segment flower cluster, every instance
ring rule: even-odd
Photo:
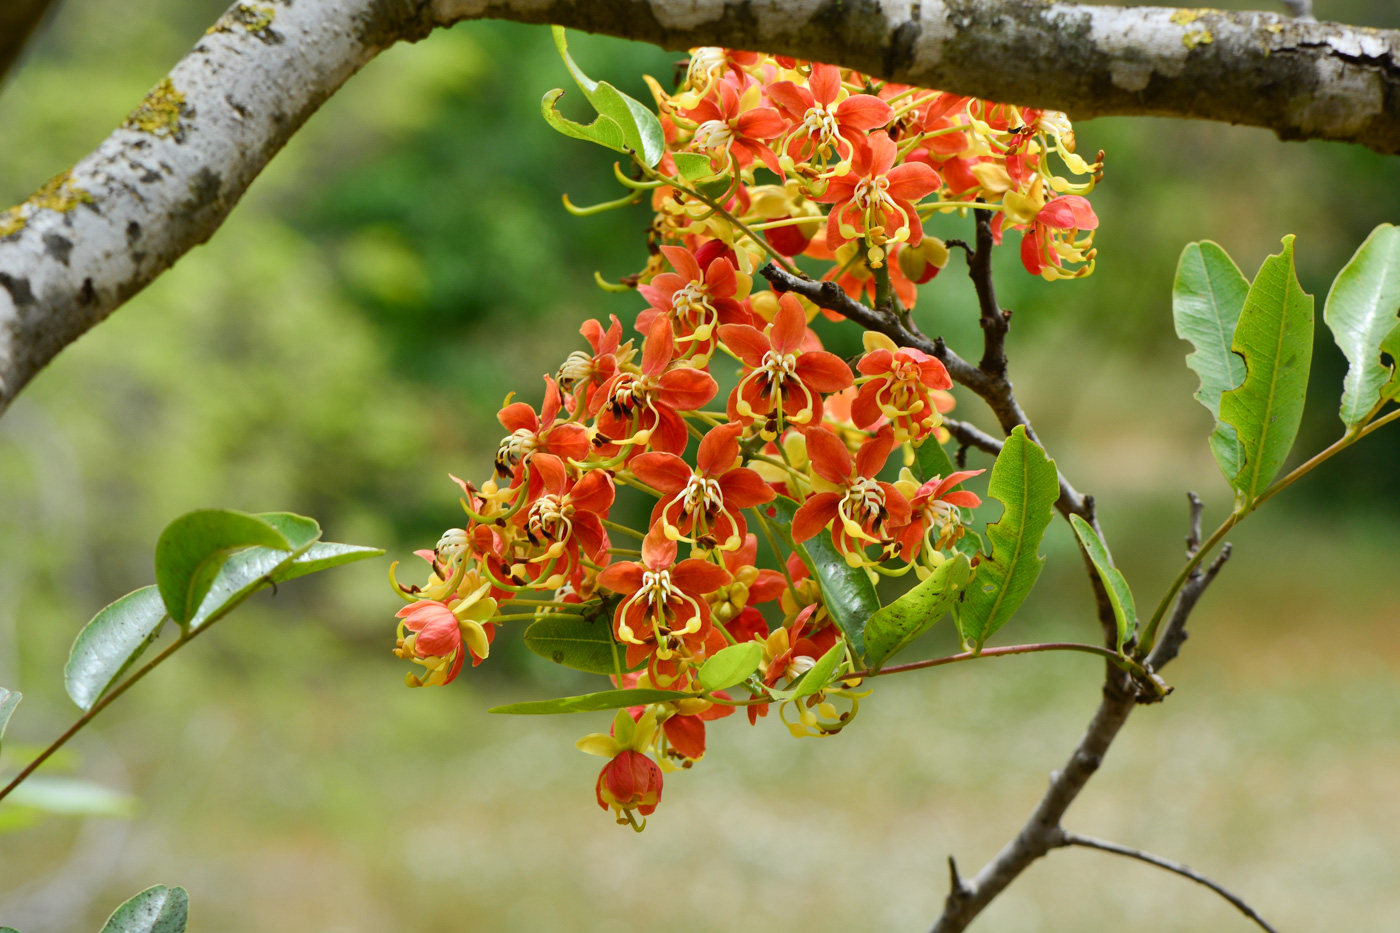
[[[958,549],[976,550],[976,535],[962,536],[978,497],[959,486],[981,470],[915,476],[923,445],[938,445],[953,382],[940,359],[871,333],[853,363],[827,351],[810,325],[820,310],[795,295],[755,287],[764,254],[778,263],[813,262],[851,296],[902,314],[948,259],[948,246],[924,231],[924,221],[938,213],[994,212],[993,234],[1020,230],[1025,268],[1050,279],[1083,275],[1092,270],[1094,215],[1085,198],[1102,168],[1074,156],[1074,137],[1063,115],[887,83],[824,64],[718,49],[698,49],[674,95],[651,81],[667,146],[659,164],[627,182],[653,199],[652,260],[631,282],[640,298],[631,332],[617,319],[584,323],[580,344],[545,381],[542,402],[505,404],[494,475],[480,484],[460,480],[465,526],[446,531],[434,549],[417,552],[428,565],[425,583],[393,586],[405,601],[396,653],[426,669],[409,686],[442,685],[487,657],[498,625],[520,620],[548,626],[604,620],[613,686],[639,702],[618,712],[610,733],[586,736],[578,747],[609,759],[595,785],[598,804],[635,828],[660,802],[664,774],[704,756],[706,723],[744,708],[752,724],[774,705],[795,735],[835,734],[855,715],[860,664],[828,603],[812,546],[839,554],[850,574],[926,579]],[[720,685],[702,671],[723,652],[730,677]],[[614,520],[613,509],[650,519],[638,530]],[[596,656],[554,658],[600,674]],[[1050,172],[1051,155],[1084,181],[1076,183]]]

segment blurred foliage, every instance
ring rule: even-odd
[[[110,904],[156,880],[190,888],[194,930],[648,930],[657,924],[638,904],[658,905],[673,929],[918,927],[940,904],[946,853],[973,869],[1015,830],[1097,699],[1097,669],[1088,659],[1017,659],[880,686],[857,725],[832,742],[794,742],[775,726],[715,728],[712,760],[675,778],[646,836],[619,832],[592,802],[595,765],[570,747],[592,716],[523,724],[486,716],[485,707],[591,683],[533,658],[508,631],[491,663],[443,691],[404,691],[382,561],[340,570],[263,597],[119,704],[76,747],[71,768],[143,802],[137,822],[50,820],[6,837],[0,849],[0,921],[33,933],[97,927]],[[261,177],[216,236],[59,358],[0,420],[0,684],[26,691],[0,766],[10,769],[74,718],[59,676],[73,634],[106,601],[151,581],[150,544],[167,520],[190,508],[289,509],[318,517],[330,538],[375,544],[402,558],[460,520],[447,472],[484,478],[500,433],[493,416],[507,391],[537,401],[541,374],[578,346],[581,320],[616,313],[628,326],[641,301],[593,286],[636,270],[644,259],[645,207],[577,220],[559,206],[616,198],[609,152],[556,136],[538,117],[539,96],[569,83],[545,29],[476,22],[385,53],[325,106]],[[1169,703],[1132,726],[1073,817],[1077,828],[1155,849],[1211,872],[1289,925],[1379,929],[1398,914],[1395,810],[1384,805],[1400,755],[1394,672],[1400,664],[1391,584],[1400,502],[1393,489],[1400,431],[1386,430],[1308,478],[1234,537],[1238,556],[1201,608]],[[1218,518],[1230,500],[1204,443],[1210,428],[1171,325],[1169,288],[1181,246],[1199,238],[1218,240],[1249,274],[1293,231],[1303,287],[1318,296],[1375,223],[1400,219],[1400,162],[1336,143],[1281,144],[1267,132],[1162,120],[1102,119],[1077,126],[1080,151],[1108,150],[1108,178],[1092,199],[1101,218],[1098,271],[1088,281],[1048,284],[1023,274],[1013,248],[999,258],[1001,303],[1017,312],[1009,349],[1020,395],[1059,466],[1099,499],[1106,536],[1141,601],[1152,601],[1179,564],[1185,489],[1198,489]],[[91,150],[222,11],[210,0],[68,0],[0,95],[0,201],[14,202]],[[1090,852],[1052,856],[983,920],[993,930],[1215,929],[1240,920],[1182,882]],[[1069,528],[1053,525],[1046,574],[1005,637],[1087,637],[1090,602]],[[642,71],[669,81],[673,52],[577,35],[570,48],[590,72],[645,100]],[[972,356],[978,337],[973,294],[956,261],[925,290],[921,326]],[[1343,359],[1319,321],[1314,381],[1296,457],[1335,438]],[[1317,1],[1320,17],[1400,27],[1389,0]],[[824,326],[832,349],[854,351],[856,336]],[[948,648],[950,632],[934,629],[927,650]],[[959,413],[992,426],[965,395]]]

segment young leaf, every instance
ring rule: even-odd
[[[651,110],[606,82],[591,80],[575,63],[568,52],[565,30],[559,26],[553,26],[552,31],[555,43],[561,57],[578,85],[600,116],[617,126],[622,136],[623,146],[603,144],[615,149],[632,149],[648,167],[654,167],[664,155],[664,134],[659,119]],[[548,110],[553,110],[553,101],[546,95],[549,105]],[[555,124],[546,111],[546,119]]]
[[[835,546],[828,528],[794,548],[814,578],[819,581],[826,608],[849,642],[858,657],[865,657],[864,629],[866,622],[881,606],[865,569],[851,567]],[[779,524],[789,536],[792,519],[798,507],[797,502],[779,495],[772,504],[776,511]]]
[[[590,673],[614,674],[619,665],[625,670],[624,646],[614,644],[611,621],[606,611],[602,611],[605,604],[596,601],[579,606],[579,612],[583,617],[543,615],[526,629],[524,636],[525,646],[534,653],[557,664]],[[617,654],[614,662],[614,648]]]
[[[1381,363],[1382,344],[1393,334],[1395,343],[1400,342],[1400,228],[1388,223],[1375,228],[1335,279],[1325,302],[1324,318],[1337,344],[1349,361],[1339,415],[1348,429],[1355,428],[1380,401],[1382,388],[1392,379],[1391,369]]]
[[[1247,511],[1281,468],[1295,440],[1302,418],[1311,360],[1313,333],[1313,297],[1303,292],[1295,277],[1293,261],[1293,235],[1284,238],[1282,253],[1266,258],[1251,286],[1232,342],[1232,351],[1244,357],[1247,375],[1241,386],[1221,396],[1220,421],[1235,427],[1245,459],[1230,481],[1237,493],[1237,510]]]
[[[698,674],[700,684],[705,690],[713,692],[741,683],[758,669],[762,656],[762,647],[758,642],[750,642],[732,645],[721,650],[704,662]]]
[[[1195,351],[1186,357],[1187,366],[1197,373],[1202,383],[1194,396],[1215,418],[1215,427],[1210,437],[1210,446],[1218,464],[1228,481],[1238,473],[1243,460],[1242,450],[1233,427],[1220,421],[1220,401],[1223,393],[1239,387],[1245,379],[1244,361],[1230,350],[1249,288],[1249,282],[1223,249],[1211,241],[1187,244],[1181,255],[1173,288],[1173,314],[1177,336],[1193,344]]]
[[[65,816],[97,816],[113,818],[130,818],[135,812],[138,803],[134,797],[86,780],[41,774],[30,776],[5,799],[5,803],[52,815]]]
[[[815,694],[825,688],[831,680],[836,667],[844,655],[845,646],[839,642],[830,649],[810,668],[796,685],[791,694],[791,699],[798,699]]]
[[[210,509],[191,512],[172,521],[162,533],[155,550],[155,570],[156,582],[171,618],[184,627],[195,613],[214,581],[223,562],[236,549],[249,546],[258,546],[287,551],[293,551],[292,544],[281,530],[254,515],[235,511]]]
[[[712,177],[717,174],[714,170],[709,156],[702,153],[678,152],[673,154],[673,159],[682,177],[689,182],[694,182]]]
[[[185,933],[188,915],[188,895],[184,888],[158,885],[139,893],[116,909],[102,929],[100,933]]]
[[[1044,559],[1037,554],[1042,535],[1051,520],[1053,505],[1059,494],[1057,467],[1037,444],[1027,438],[1023,427],[1017,426],[1007,439],[993,467],[988,490],[990,496],[1002,502],[1006,509],[999,520],[985,529],[992,550],[979,563],[975,580],[956,605],[956,620],[963,639],[979,651],[987,639],[1005,624],[1028,595],[1043,568]]]
[[[945,478],[957,470],[936,437],[930,436],[914,448],[915,452],[917,473],[921,482],[926,482],[936,476]]]
[[[530,715],[567,714],[571,713],[609,710],[689,698],[695,694],[683,692],[653,689],[625,689],[540,701],[524,702],[491,708],[488,712],[501,714]]]
[[[556,108],[557,101],[564,93],[563,89],[554,89],[544,95],[541,105],[542,114],[549,125],[566,136],[593,142],[616,151],[622,152],[626,150],[626,139],[623,129],[609,116],[599,115],[592,123],[585,125],[568,119],[560,114]]]
[[[974,575],[968,555],[958,553],[935,569],[929,577],[871,616],[865,629],[866,659],[872,669],[878,669],[889,659],[930,628],[948,612]]]
[[[3,736],[9,720],[22,698],[22,693],[0,688],[0,747],[3,747]]]
[[[104,694],[141,655],[158,634],[167,616],[167,611],[157,587],[152,584],[121,597],[97,613],[78,635],[73,644],[64,672],[65,685],[70,698],[85,712]]]
[[[1134,599],[1124,576],[1112,563],[1103,542],[1092,526],[1078,515],[1070,515],[1070,522],[1078,538],[1085,549],[1106,589],[1113,609],[1117,626],[1117,648],[1120,653],[1130,634],[1135,631],[1137,623],[1136,609]]]
[[[356,561],[380,556],[385,553],[383,549],[339,543],[317,541],[303,552],[278,568],[272,575],[274,582],[281,582]]]

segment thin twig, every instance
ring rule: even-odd
[[[1192,880],[1212,890],[1233,905],[1243,914],[1269,933],[1278,932],[1241,898],[1216,882],[1183,864],[1136,849],[1110,842],[1069,832],[1062,832],[1061,846],[1077,846],[1099,850],[1138,860],[1175,873]]]
[[[976,249],[967,256],[968,272],[977,294],[980,311],[980,325],[984,332],[984,353],[978,368],[992,376],[1004,379],[1007,369],[1005,350],[1005,338],[1009,329],[1010,313],[1002,309],[997,302],[993,280],[992,255],[995,243],[992,228],[992,211],[975,210],[976,236]]]

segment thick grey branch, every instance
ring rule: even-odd
[[[55,5],[55,0],[5,0],[0,5],[0,80],[2,80],[18,59],[29,40],[50,9]]]
[[[414,5],[383,0],[280,0],[273,4],[236,4],[97,150],[20,205],[0,213],[0,411],[59,352],[217,230],[254,178],[312,113],[361,66],[397,39],[427,34]]]
[[[484,17],[557,24],[682,49],[698,45],[725,45],[834,62],[885,78],[997,100],[1065,111],[1078,120],[1107,114],[1187,117],[1266,127],[1285,139],[1322,138],[1357,142],[1384,153],[1400,153],[1400,33],[1299,20],[1275,13],[1096,6],[1034,0],[649,0],[432,0],[439,23]]]
[[[1095,849],[1139,860],[1186,877],[1214,891],[1269,933],[1278,932],[1242,899],[1221,885],[1183,864],[1140,850],[1110,842],[1069,832],[1062,832],[1060,845],[1065,846],[1077,846]]]

